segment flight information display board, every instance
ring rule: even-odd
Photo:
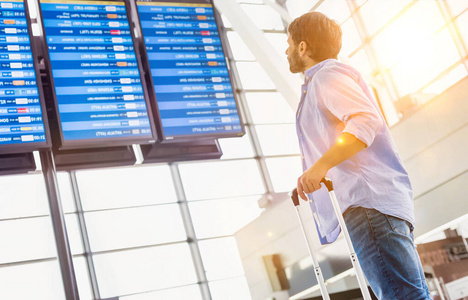
[[[31,46],[30,29],[28,25],[25,3],[21,0],[14,0],[6,1],[0,0],[0,122],[0,153],[25,152],[47,147],[49,143],[48,139],[47,122],[45,118],[45,111],[42,105],[42,91],[36,75],[38,73],[34,61]]]
[[[193,138],[197,136],[212,136],[216,137],[237,136],[243,135],[243,128],[232,86],[212,3],[208,0],[146,1],[137,1],[137,6],[147,57],[151,71],[151,76],[164,139],[169,140],[179,138]]]
[[[147,95],[139,70],[139,58],[136,54],[125,3],[120,1],[40,0],[40,5],[43,26],[47,43],[54,89],[63,149],[87,146],[106,146],[136,143],[150,143],[155,142],[156,135],[151,114],[148,110]]]

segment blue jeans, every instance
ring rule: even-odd
[[[352,242],[364,273],[375,295],[381,300],[408,300],[431,299],[425,279],[421,263],[414,244],[411,224],[401,219],[383,214],[376,210],[359,207],[349,209],[343,214]]]

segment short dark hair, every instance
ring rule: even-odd
[[[336,59],[341,49],[342,43],[342,31],[339,25],[335,21],[330,19],[320,12],[308,12],[297,18],[289,25],[288,32],[292,38],[293,42],[297,45],[302,41],[306,42],[307,46],[307,55],[317,62],[320,62],[326,59],[332,58]]]

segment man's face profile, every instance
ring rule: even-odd
[[[287,41],[289,46],[286,50],[285,53],[286,53],[290,68],[291,73],[297,73],[305,71],[305,63],[299,54],[298,45],[295,45],[295,44],[290,34]]]

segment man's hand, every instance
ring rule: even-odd
[[[320,182],[326,175],[329,169],[323,165],[320,160],[310,168],[306,171],[298,178],[297,185],[297,190],[298,194],[302,199],[306,201],[308,200],[306,194],[311,193],[321,188]]]
[[[336,166],[366,148],[366,144],[351,134],[345,132],[339,137],[337,141],[321,158],[317,160],[315,164],[301,175],[298,179],[297,184],[297,190],[298,194],[302,199],[307,201],[307,197],[304,193],[311,193],[321,188],[320,182],[327,174],[328,170]]]

